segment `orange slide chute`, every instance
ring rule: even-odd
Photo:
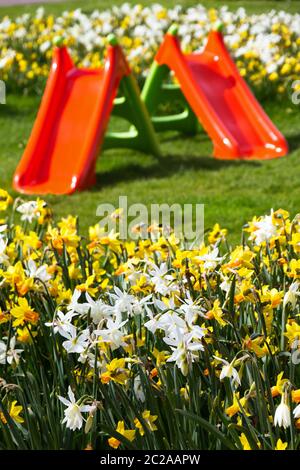
[[[266,114],[239,73],[224,43],[222,35],[219,31],[213,31],[209,34],[206,47],[202,53],[184,54],[181,50],[178,38],[172,34],[168,33],[157,54],[155,60],[158,65],[164,65],[174,72],[183,93],[187,101],[213,142],[215,157],[225,159],[249,158],[267,159],[285,156],[289,150],[285,139]]]
[[[97,155],[103,139],[120,81],[125,76],[130,74],[130,70],[120,47],[109,45],[104,68],[95,70],[87,69],[79,69],[75,67],[65,47],[55,48],[50,73],[37,117],[25,151],[14,175],[14,189],[24,193],[38,193],[67,194],[90,186],[95,183],[95,167]]]

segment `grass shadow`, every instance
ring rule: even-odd
[[[0,117],[3,118],[7,117],[10,118],[16,118],[16,119],[20,117],[28,118],[28,116],[32,117],[35,116],[38,108],[38,105],[36,111],[33,107],[31,103],[22,104],[22,106],[18,106],[18,104],[12,103],[5,103],[7,104],[0,105]]]
[[[286,137],[289,147],[289,151],[292,152],[297,150],[300,149],[300,133],[298,134],[296,134],[289,136]]]
[[[166,131],[165,133],[161,134],[160,135],[160,143],[162,144],[167,143],[171,143],[179,141],[188,141],[191,139],[193,139],[200,143],[205,142],[211,142],[209,137],[208,136],[204,131],[200,130],[199,129],[197,133],[185,134],[174,131]]]
[[[217,171],[220,169],[240,166],[255,167],[262,165],[259,161],[241,160],[236,161],[224,160],[219,160],[212,157],[205,156],[201,157],[176,155],[165,155],[164,157],[154,160],[152,164],[146,167],[135,163],[129,163],[128,165],[99,172],[96,175],[96,183],[92,190],[96,191],[100,189],[120,183],[139,180],[160,179],[169,177],[179,172],[182,173],[193,170]]]

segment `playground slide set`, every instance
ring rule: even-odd
[[[76,68],[65,46],[55,48],[49,77],[39,111],[25,151],[15,173],[13,185],[16,190],[30,194],[37,193],[66,194],[89,187],[95,183],[95,164],[100,148],[127,147],[160,156],[160,151],[156,131],[171,129],[194,135],[200,122],[213,142],[214,156],[221,159],[270,159],[287,155],[288,149],[286,141],[265,113],[240,75],[224,44],[221,32],[213,31],[209,34],[207,44],[202,53],[182,54],[176,29],[171,27],[158,51],[141,94],[121,49],[114,37],[110,38],[104,68],[95,70]],[[127,132],[106,133],[111,112],[126,119],[131,125]],[[184,110],[177,114],[162,116],[155,115],[160,104],[168,99],[182,102]],[[166,81],[171,71],[175,75],[176,84]]]

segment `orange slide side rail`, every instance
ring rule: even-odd
[[[164,65],[174,72],[183,93],[189,104],[213,142],[215,157],[225,159],[249,158],[266,159],[281,157],[287,154],[288,148],[286,140],[268,117],[239,73],[224,43],[222,35],[219,31],[213,31],[209,34],[206,47],[202,53],[184,54],[181,50],[179,41],[176,35],[167,33],[163,42],[156,56],[155,61],[158,65]]]
[[[65,47],[55,48],[50,73],[37,117],[25,151],[15,173],[13,183],[15,189],[20,192],[32,194],[37,193],[65,194],[86,188],[95,183],[95,165],[98,152],[102,142],[121,78],[131,73],[120,46],[109,45],[104,69],[91,70],[87,69],[76,69]]]

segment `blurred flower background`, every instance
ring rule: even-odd
[[[65,12],[58,16],[46,14],[43,8],[38,8],[35,14],[24,14],[14,19],[5,16],[0,23],[0,79],[7,81],[8,85],[26,91],[33,88],[41,92],[48,73],[52,55],[53,41],[59,37],[64,37],[64,42],[70,49],[75,63],[82,67],[100,67],[105,51],[107,34],[112,33],[116,34],[127,55],[132,68],[142,83],[165,32],[173,22],[179,23],[179,33],[183,50],[187,52],[199,50],[204,46],[208,32],[222,22],[224,26],[225,39],[241,73],[259,94],[270,96],[285,94],[291,81],[299,78],[300,68],[300,15],[275,10],[261,14],[247,14],[244,8],[240,8],[233,12],[225,6],[218,9],[209,8],[199,5],[189,8],[178,6],[169,9],[157,3],[147,7],[125,4],[102,11],[95,10],[90,14],[86,14],[79,9]]]

